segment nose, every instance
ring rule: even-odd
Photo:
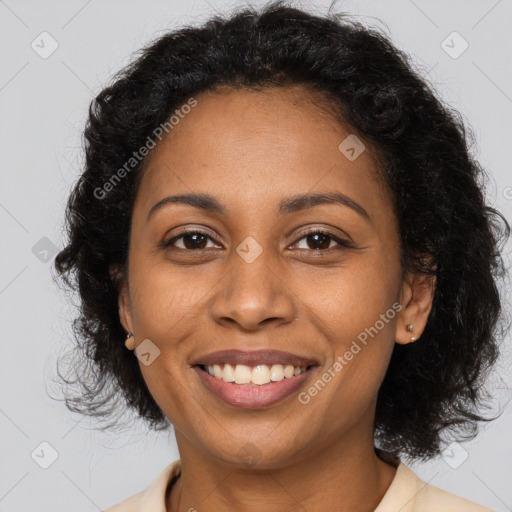
[[[246,331],[252,331],[260,329],[270,323],[281,324],[293,322],[296,313],[295,296],[287,284],[283,272],[280,273],[277,265],[264,256],[265,250],[257,259],[249,263],[234,252],[228,274],[222,279],[216,294],[214,294],[210,308],[211,315],[216,323],[227,326],[235,324],[239,329]]]

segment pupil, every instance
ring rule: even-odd
[[[202,241],[204,245],[204,242],[205,236],[200,234],[185,234],[183,238],[184,244],[187,249],[200,249],[204,247],[199,245]],[[191,241],[189,240],[193,239],[193,241],[190,245],[187,241]],[[197,240],[199,238],[204,240],[200,240],[198,245]]]
[[[327,235],[319,233],[316,234],[308,235],[308,239],[313,238],[318,242],[318,238],[320,238],[320,245],[325,245],[321,247],[318,247],[318,243],[317,243],[315,247],[310,247],[314,249],[318,248],[322,250],[324,249],[328,249],[330,244],[329,237],[328,235]],[[325,244],[326,240],[327,242],[326,247]],[[323,244],[321,243],[324,242]]]

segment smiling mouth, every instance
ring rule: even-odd
[[[196,364],[197,368],[220,381],[234,385],[257,386],[271,385],[276,384],[284,380],[288,380],[307,372],[317,366],[313,364],[305,366],[297,366],[281,364],[267,365],[263,364],[259,365],[246,365],[238,364],[234,365],[226,364],[216,364],[212,365]]]
[[[293,395],[313,377],[318,367],[317,363],[303,367],[275,364],[270,366],[264,365],[253,365],[255,366],[221,364],[207,365],[199,363],[192,367],[206,388],[224,403],[238,409],[259,409],[277,406]]]

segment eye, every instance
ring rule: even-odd
[[[195,229],[189,229],[183,231],[179,234],[165,242],[159,244],[163,247],[177,247],[178,249],[189,250],[200,250],[208,248],[206,245],[208,240],[214,240],[208,233]],[[175,245],[176,240],[177,242],[179,240],[182,239],[182,247]]]
[[[305,240],[306,247],[299,247],[300,249],[311,250],[315,252],[320,252],[327,251],[332,248],[331,244],[332,240],[340,246],[351,248],[355,248],[352,244],[346,240],[342,239],[327,231],[318,229],[314,229],[301,234],[302,235],[295,244],[303,240]]]
[[[184,250],[200,250],[207,249],[208,239],[220,244],[209,233],[196,229],[188,229],[173,237],[167,241],[161,243],[160,246],[165,248],[172,247]],[[314,252],[322,252],[332,249],[331,242],[335,242],[339,246],[350,248],[355,248],[348,240],[344,240],[325,230],[314,229],[303,233],[295,244],[305,239],[307,247],[298,247],[304,250],[311,250]],[[181,239],[181,247],[175,243]]]

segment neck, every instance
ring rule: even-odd
[[[357,430],[340,439],[325,440],[321,449],[298,458],[294,462],[261,466],[242,466],[223,461],[207,452],[200,450],[177,430],[176,437],[180,454],[182,473],[166,498],[166,512],[182,512],[208,510],[255,512],[273,512],[294,511],[298,508],[312,512],[335,510],[339,512],[373,512],[384,496],[396,473],[396,463],[386,462],[376,455],[373,444],[373,431],[362,436]]]

